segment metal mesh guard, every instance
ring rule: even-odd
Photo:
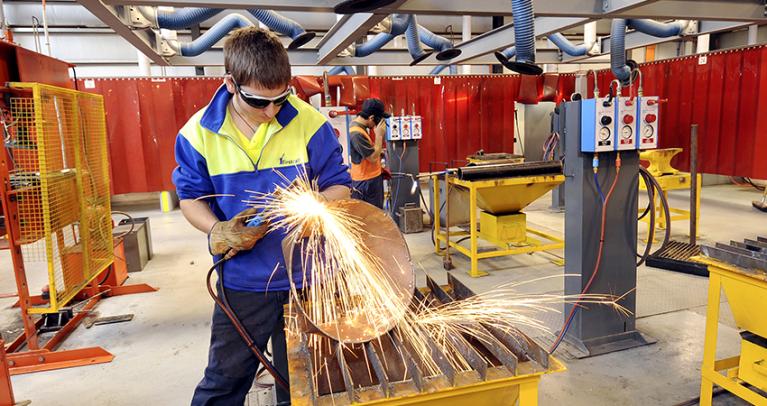
[[[106,127],[103,100],[102,96],[34,83],[14,83],[10,86],[18,92],[19,96],[11,98],[11,113],[14,120],[10,140],[6,141],[12,161],[11,184],[18,204],[20,237],[25,267],[28,272],[47,272],[50,295],[49,305],[29,309],[30,313],[52,313],[64,306],[87,284],[113,262],[113,251]]]

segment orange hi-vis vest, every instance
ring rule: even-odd
[[[353,181],[362,181],[375,178],[382,173],[382,168],[380,158],[373,162],[372,162],[366,157],[361,160],[359,164],[354,164],[352,161],[351,170],[351,177]],[[357,122],[352,122],[350,129],[350,134],[358,133],[365,137],[371,145],[374,145],[365,127]]]

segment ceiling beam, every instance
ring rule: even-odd
[[[159,54],[155,50],[154,46],[159,40],[159,36],[153,31],[148,29],[144,30],[134,30],[129,27],[123,18],[119,17],[118,13],[123,6],[112,6],[106,5],[98,0],[77,0],[81,4],[102,21],[113,29],[117,33],[156,64],[163,66],[167,66],[168,62]]]
[[[707,19],[741,21],[767,21],[764,11],[763,1],[759,0],[557,0],[534,0],[535,16],[601,18],[618,17],[631,18],[685,19],[703,20]],[[104,0],[108,4],[134,4],[181,7],[205,7],[235,9],[254,8],[262,8],[277,11],[326,12],[333,13],[333,7],[343,0],[148,0]],[[454,0],[407,0],[375,10],[379,14],[389,14],[395,12],[418,14],[445,15],[503,16],[512,16],[510,0],[484,0],[478,1]]]
[[[357,13],[343,16],[330,30],[322,39],[319,44],[319,50],[316,62],[319,65],[325,65],[351,44],[368,33],[368,31],[387,16],[382,14],[362,13]],[[399,0],[400,3],[405,0]]]
[[[373,66],[408,66],[412,59],[407,50],[383,49],[366,57],[337,57],[328,61],[327,66],[335,65],[358,66],[362,65]],[[223,66],[223,56],[221,48],[214,48],[197,57],[188,57],[176,56],[168,58],[173,66]],[[317,66],[317,51],[309,49],[288,50],[291,66]],[[561,63],[560,52],[555,49],[542,49],[537,51],[539,63],[552,64]],[[465,64],[484,65],[497,63],[496,59],[490,54],[464,61]],[[605,58],[593,58],[585,63],[605,63],[610,62]],[[423,62],[418,66],[434,66],[442,64],[438,61],[434,60],[429,62]]]
[[[508,24],[459,44],[454,46],[462,51],[461,55],[448,61],[441,63],[462,63],[468,60],[483,56],[508,47],[514,45],[515,38],[512,24]],[[583,18],[537,17],[535,20],[535,36],[539,37],[571,28],[588,22],[591,20]],[[437,58],[433,55],[428,58],[424,61],[433,62]],[[491,63],[498,63],[494,56]]]
[[[698,23],[698,32],[684,37],[680,36],[676,36],[665,38],[659,38],[636,31],[627,33],[625,39],[625,47],[627,50],[639,48],[701,35],[733,30],[745,27],[750,23],[726,21],[702,21]],[[600,55],[610,55],[610,37],[604,37],[601,41],[601,51]],[[563,62],[568,63],[577,62],[582,63],[592,57],[588,56],[573,57],[565,56]]]

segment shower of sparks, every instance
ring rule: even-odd
[[[286,242],[300,252],[303,288],[298,289],[290,277],[295,298],[303,297],[304,309],[309,320],[322,330],[342,339],[355,329],[367,328],[366,335],[373,337],[381,335],[391,329],[402,317],[410,303],[396,298],[405,297],[398,289],[383,268],[381,259],[373,255],[364,243],[368,232],[361,221],[341,202],[327,202],[317,190],[317,184],[302,176],[286,187],[280,187],[272,194],[255,193],[247,203],[261,210],[261,218],[268,222],[270,231],[287,231]],[[292,253],[285,252],[286,260],[293,258]]]
[[[363,228],[363,222],[341,202],[327,202],[319,192],[317,185],[303,176],[287,187],[280,187],[272,194],[255,193],[247,203],[261,210],[261,217],[269,223],[269,230],[287,232],[286,241],[300,251],[303,288],[297,288],[291,279],[294,300],[301,300],[307,317],[317,327],[341,339],[339,343],[341,349],[350,344],[343,341],[344,333],[356,328],[366,328],[381,346],[382,335],[390,331],[392,338],[404,345],[394,345],[403,365],[408,365],[405,359],[411,356],[426,377],[444,374],[445,363],[459,372],[473,369],[461,348],[471,347],[469,338],[494,347],[498,340],[487,327],[493,328],[515,339],[520,339],[520,328],[530,328],[546,334],[554,333],[536,317],[542,313],[555,312],[563,304],[612,306],[618,313],[629,314],[618,302],[624,297],[595,294],[574,295],[534,294],[521,294],[513,288],[541,279],[502,286],[488,292],[448,303],[440,303],[431,298],[403,302],[397,288],[382,267],[382,262],[367,249],[364,239],[370,237]],[[329,376],[327,357],[334,351],[326,337],[309,333],[308,348],[313,348],[314,384],[322,370]],[[297,333],[303,330],[298,317],[293,317],[286,321],[290,332]],[[382,357],[385,364],[389,358]]]

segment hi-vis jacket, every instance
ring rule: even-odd
[[[323,115],[295,96],[290,96],[277,115],[268,125],[262,124],[259,131],[264,144],[256,149],[243,147],[237,140],[240,135],[227,111],[227,105],[232,96],[222,85],[208,105],[190,118],[177,136],[175,147],[177,167],[173,173],[173,181],[180,199],[194,199],[211,194],[226,195],[207,199],[214,214],[221,220],[230,219],[248,207],[243,201],[252,199],[252,192],[272,193],[278,185],[285,186],[305,172],[310,180],[316,179],[321,190],[334,185],[350,186],[351,180],[343,161],[341,147],[331,126]],[[285,234],[277,231],[269,233],[249,252],[242,252],[224,263],[224,286],[231,289],[258,292],[288,290],[290,285],[283,258],[281,244]],[[294,280],[301,287],[301,272],[294,272]]]

